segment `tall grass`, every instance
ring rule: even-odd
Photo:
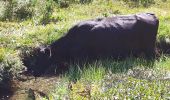
[[[140,58],[136,58],[138,59],[131,57],[120,61],[118,60],[112,59],[98,60],[92,63],[87,63],[83,65],[78,65],[80,64],[75,65],[71,65],[69,71],[66,73],[66,77],[68,77],[70,81],[74,81],[78,80],[83,79],[91,81],[100,80],[104,77],[103,76],[110,72],[115,74],[118,73],[126,73],[130,70],[129,69],[137,68],[146,69],[158,68],[164,64],[160,63],[163,61],[168,62],[170,60],[168,59],[163,58],[165,57],[160,58],[160,61],[153,61],[155,60],[149,61],[145,59]],[[168,65],[166,65],[168,69],[169,68]],[[165,65],[164,67],[166,68]],[[167,64],[169,63],[165,63]]]

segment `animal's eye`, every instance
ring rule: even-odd
[[[46,55],[47,53],[47,56],[51,57],[51,49],[49,48],[45,48],[44,51]]]

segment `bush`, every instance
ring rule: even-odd
[[[32,2],[29,0],[15,0],[17,1],[13,1],[13,15],[15,19],[19,20],[23,20],[29,18],[31,18],[33,14]]]
[[[9,0],[7,1],[0,1],[1,5],[3,5],[0,9],[0,11],[2,11],[1,13],[0,20],[10,20],[8,21],[15,20],[23,20],[29,18],[33,17],[32,16],[31,1],[29,0],[24,1],[26,0]]]
[[[0,63],[0,88],[5,86],[6,85],[8,84],[6,82],[14,78],[18,77],[21,72],[25,71],[25,66],[23,66],[22,62],[18,55],[16,54],[9,54],[11,53],[1,54],[0,52],[0,56],[4,58],[1,58]],[[7,52],[1,49],[0,51],[3,51],[3,53]]]
[[[9,19],[13,18],[10,16],[12,16],[12,12],[10,11],[12,11],[9,3],[10,2],[0,1],[0,6],[1,4],[0,9],[0,20],[3,21]]]
[[[45,24],[49,23],[49,21],[51,17],[53,11],[53,7],[52,3],[53,5],[53,0],[37,0],[34,2],[35,6],[34,4],[34,9],[33,14],[34,12],[33,16],[33,20],[35,24]]]
[[[22,62],[18,55],[16,54],[11,54],[9,53],[5,55],[4,58],[0,63],[0,73],[1,77],[0,75],[1,79],[3,77],[4,78],[8,78],[18,76],[20,72],[21,73],[24,69],[25,71],[25,67],[24,67]]]
[[[51,15],[53,11],[53,0],[10,0],[6,1],[0,1],[0,3],[2,6],[0,8],[1,13],[0,14],[0,20],[4,21],[7,20],[11,21],[18,20],[18,21],[23,20],[30,18],[31,20],[33,17],[33,21],[37,24],[37,23],[40,24],[46,24],[48,23],[50,18],[51,18]]]
[[[16,21],[14,20],[20,21],[28,19],[32,19],[34,24],[48,24],[52,18],[53,9],[54,7],[54,2],[61,8],[67,8],[72,3],[81,3],[83,4],[92,2],[94,0],[9,0],[3,1],[5,0],[0,0],[0,5],[3,5],[0,8],[0,20],[3,21],[7,20],[12,21]]]

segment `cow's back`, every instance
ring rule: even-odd
[[[155,16],[155,15],[148,13],[145,13],[141,14],[132,15],[120,16],[116,16],[105,18],[96,19],[84,21],[79,23],[71,28],[68,32],[64,37],[62,37],[64,41],[61,42],[57,41],[50,47],[55,48],[57,48],[53,51],[56,58],[58,54],[59,55],[61,55],[57,57],[69,58],[70,59],[74,58],[91,57],[112,56],[114,57],[125,56],[132,54],[138,54],[142,52],[149,56],[153,56],[155,51],[155,46],[156,38],[158,27],[158,20]],[[64,44],[61,48],[57,45],[57,43]],[[61,52],[56,52],[58,51],[63,51]]]

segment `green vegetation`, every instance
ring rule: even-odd
[[[22,52],[29,54],[32,49],[41,45],[47,45],[56,40],[62,36],[66,33],[68,29],[78,22],[83,20],[95,18],[100,17],[104,17],[116,15],[140,13],[141,12],[150,12],[154,13],[159,17],[160,21],[159,31],[158,36],[158,40],[161,38],[170,38],[170,0],[25,0],[0,0],[0,20],[0,84],[3,88],[3,80],[18,77],[19,73],[26,69],[22,62]],[[161,99],[165,100],[170,98],[170,75],[170,57],[163,54],[160,58],[155,61],[147,61],[141,58],[128,58],[122,61],[116,61],[111,59],[105,60],[97,61],[91,64],[79,65],[70,65],[69,70],[65,74],[60,76],[60,80],[56,86],[56,90],[48,94],[51,100],[62,99],[73,99],[77,100],[88,99],[156,99],[154,100]]]
[[[110,60],[105,60],[97,61],[91,64],[86,64],[82,66],[78,66],[72,65],[68,73],[67,72],[65,76],[63,76],[61,83],[57,84],[56,87],[56,91],[50,95],[52,99],[53,100],[67,98],[75,100],[90,99],[94,100],[103,99],[156,99],[154,100],[161,99],[168,99],[169,97],[169,91],[170,91],[169,87],[170,83],[168,79],[166,79],[169,68],[169,58],[167,58],[161,57],[160,60],[153,62],[149,62],[143,59],[141,59],[129,58],[123,61],[117,61],[109,59]]]

